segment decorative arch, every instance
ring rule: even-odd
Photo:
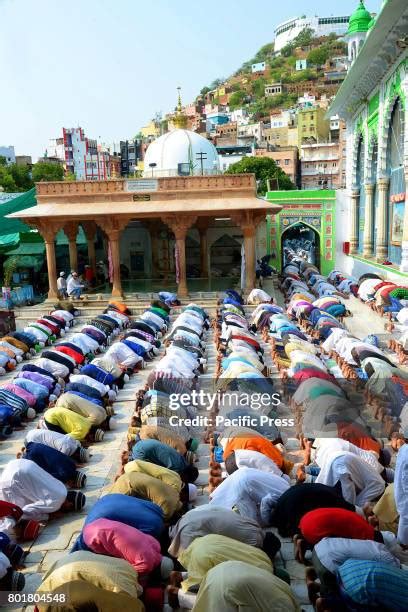
[[[357,182],[358,155],[361,140],[364,146],[365,135],[360,122],[357,125],[357,130],[354,136],[354,139],[352,155],[352,185],[353,189]]]
[[[397,102],[400,101],[403,109],[404,107],[403,100],[399,92],[394,92],[391,98],[387,101],[383,115],[383,120],[379,137],[379,141],[381,145],[379,152],[379,176],[387,176],[387,166],[388,140],[389,132],[393,111]]]
[[[300,219],[295,221],[289,225],[282,231],[280,239],[281,247],[281,270],[284,266],[284,254],[283,243],[286,233],[297,225],[302,225],[306,227],[312,231],[315,237],[315,264],[321,271],[321,256],[323,247],[321,233],[321,229],[322,228],[318,229],[309,223],[302,220],[301,216]]]

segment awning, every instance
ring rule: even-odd
[[[45,252],[45,246],[44,242],[20,242],[19,246],[12,250],[7,252],[7,256],[16,256],[37,255],[43,255]]]
[[[0,253],[5,251],[10,248],[12,248],[17,245],[20,239],[20,234],[18,233],[11,233],[13,234],[8,234],[0,235]]]
[[[95,220],[99,217],[123,215],[130,218],[143,218],[162,217],[167,215],[191,213],[201,216],[209,216],[244,211],[265,211],[265,215],[277,213],[281,210],[281,206],[271,203],[264,199],[255,197],[225,197],[221,196],[216,198],[161,199],[138,201],[126,201],[69,203],[59,203],[39,204],[23,211],[16,212],[10,215],[11,219],[24,218],[29,218],[34,224],[36,219],[55,219],[62,218],[67,220],[76,219],[79,223],[83,220]]]
[[[3,238],[5,235],[16,234],[23,232],[29,232],[31,228],[26,225],[18,218],[11,218],[7,215],[27,209],[36,205],[35,187],[27,192],[23,193],[19,196],[1,204],[0,209],[1,222],[0,223],[0,236],[1,244],[3,244]]]

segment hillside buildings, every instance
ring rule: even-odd
[[[349,16],[340,16],[320,17],[316,16],[310,17],[302,16],[287,20],[276,27],[274,31],[275,37],[275,52],[279,51],[289,43],[293,41],[305,28],[309,28],[313,30],[316,37],[322,36],[326,36],[332,33],[339,35],[344,35],[348,28]]]

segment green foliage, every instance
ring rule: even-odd
[[[3,282],[5,287],[11,287],[11,284],[14,272],[15,272],[18,266],[19,256],[16,255],[9,258],[7,262],[3,266],[4,273],[4,277]]]
[[[7,165],[7,161],[6,157],[2,156],[0,156],[0,167],[5,167]]]
[[[207,86],[203,87],[200,91],[200,95],[202,96],[205,96],[210,90],[211,89]]]
[[[279,185],[279,189],[286,190],[291,190],[295,189],[295,186],[290,179],[280,167],[276,163],[272,158],[264,157],[244,157],[243,159],[230,166],[226,172],[228,174],[251,173],[255,174],[258,185],[258,194],[265,194],[267,190],[267,179],[277,179]]]
[[[16,192],[22,192],[27,191],[33,187],[33,182],[31,178],[29,166],[19,166],[16,164],[7,165],[5,158],[0,158],[0,185],[4,191],[9,193]]]
[[[311,50],[308,55],[307,58],[308,63],[316,66],[320,66],[324,65],[327,60],[329,56],[329,51],[326,45],[321,46]]]
[[[266,44],[264,46],[260,48],[256,55],[254,57],[251,63],[256,63],[264,61],[273,53],[274,49],[274,42]]]
[[[74,173],[68,172],[64,177],[64,181],[69,182],[75,182],[76,180],[76,175]]]
[[[264,77],[260,77],[252,82],[251,85],[251,90],[253,94],[257,97],[261,97],[264,96],[265,86],[267,85],[267,81]]]
[[[223,78],[216,78],[210,85],[210,90],[213,90],[224,84],[225,79]]]
[[[64,171],[62,165],[46,162],[38,162],[33,165],[32,174],[32,178],[34,182],[49,181],[62,181],[64,177]]]
[[[229,101],[229,105],[232,110],[238,108],[242,105],[247,94],[244,90],[238,90],[231,94]]]

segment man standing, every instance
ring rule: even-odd
[[[62,299],[67,299],[68,296],[67,291],[67,281],[65,277],[65,272],[61,271],[58,279],[57,280],[57,288],[59,293],[59,297]]]

